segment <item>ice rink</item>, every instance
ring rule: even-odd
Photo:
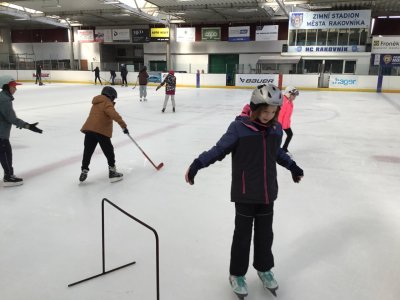
[[[138,88],[116,86],[119,96],[115,108],[124,118],[133,137],[156,164],[163,162],[165,166],[157,172],[115,122],[113,141],[118,169],[124,173],[124,180],[111,184],[108,179],[107,161],[99,149],[93,157],[87,181],[79,185],[79,178],[84,137],[80,129],[90,110],[92,97],[100,93],[101,86],[75,85],[51,83],[41,87],[26,82],[15,94],[14,108],[19,118],[31,123],[38,122],[43,135],[13,127],[10,140],[13,147],[14,167],[16,175],[24,178],[24,185],[10,188],[0,187],[0,300],[156,300],[155,238],[151,232],[106,204],[106,269],[111,269],[136,260],[134,265],[68,289],[67,284],[101,273],[101,199],[107,198],[128,212],[156,229],[160,239],[160,300],[236,300],[228,282],[230,248],[234,225],[234,206],[230,201],[230,156],[199,172],[192,187],[185,182],[184,175],[189,165],[197,155],[213,146],[250,97],[251,90],[178,88],[176,96],[177,112],[173,114],[170,102],[165,113],[161,113],[165,90],[148,87],[148,102],[139,102]],[[374,300],[378,299],[397,300],[400,296],[400,94],[391,94],[301,91],[296,100],[292,127],[294,135],[290,148],[298,165],[304,169],[305,176],[300,184],[294,184],[289,171],[278,166],[280,192],[275,205],[274,233],[275,275],[279,283],[278,300]],[[246,300],[274,299],[273,295],[264,290],[251,264],[246,275],[250,293]]]

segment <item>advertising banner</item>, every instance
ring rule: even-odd
[[[201,29],[201,33],[202,41],[220,41],[221,39],[221,28],[219,27],[204,27]]]
[[[289,15],[289,30],[298,29],[310,29],[343,28],[369,28],[370,24],[371,16],[371,10],[349,10],[347,11],[327,11],[305,12],[291,12]]]
[[[387,54],[392,54],[392,53],[396,54],[400,54],[400,36],[387,36],[383,37],[373,37],[372,43],[372,47],[371,51],[372,53]]]
[[[297,52],[299,53],[304,52],[308,53],[319,52],[365,52],[366,50],[366,46],[360,46],[354,45],[352,46],[289,46],[288,48],[288,52]]]
[[[230,42],[237,42],[246,41],[250,41],[250,26],[237,26],[233,27],[229,27],[228,36],[229,36],[228,39]]]
[[[150,35],[151,41],[155,42],[168,41],[169,41],[169,28],[151,28],[150,31]]]
[[[103,42],[110,43],[113,41],[112,38],[112,33],[111,29],[96,29],[95,32],[95,41],[100,43]]]
[[[391,66],[399,66],[400,64],[400,54],[385,54],[379,55],[380,54],[374,56],[379,56],[379,61],[380,65]]]
[[[130,29],[112,29],[113,42],[114,41],[120,41],[129,42],[130,40]]]
[[[262,84],[272,84],[277,85],[279,76],[278,74],[236,74],[235,83],[236,86],[253,86],[255,87]]]
[[[146,43],[150,42],[150,33],[149,29],[132,29],[132,42],[135,43]]]
[[[77,30],[77,41],[80,42],[93,42],[94,40],[94,34],[93,30]]]
[[[256,29],[255,40],[258,41],[265,41],[278,40],[278,35],[279,25],[265,25],[263,26],[257,26]]]
[[[329,81],[329,88],[351,88],[353,89],[358,87],[358,76],[352,75],[331,75]]]
[[[191,27],[179,28],[180,27],[176,28],[176,41],[179,42],[195,42],[195,27]]]

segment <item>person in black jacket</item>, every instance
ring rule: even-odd
[[[43,85],[41,76],[41,72],[42,68],[41,65],[38,64],[36,70],[36,77],[35,84],[39,83],[40,86]]]
[[[274,202],[277,197],[278,191],[276,163],[291,171],[294,182],[299,182],[304,175],[303,171],[280,147],[283,134],[281,126],[277,119],[282,101],[282,94],[278,87],[271,85],[261,85],[254,90],[251,97],[250,106],[251,110],[248,116],[244,115],[238,116],[235,121],[231,123],[227,131],[220,139],[215,146],[199,155],[190,166],[185,175],[185,180],[190,184],[194,184],[194,178],[199,170],[206,167],[232,153],[232,168],[231,201],[235,203],[236,214],[235,219],[235,227],[231,249],[230,272],[229,280],[233,291],[240,297],[245,297],[248,293],[245,278],[248,268],[253,224],[254,222],[254,252],[253,265],[263,283],[265,289],[270,290],[274,295],[278,285],[271,270],[274,265],[274,258],[272,252],[273,232],[272,228]]]
[[[115,79],[117,75],[116,74],[115,70],[110,70],[110,73],[111,85],[115,85]]]
[[[127,68],[125,64],[121,64],[121,70],[120,70],[122,81],[122,86],[126,86],[127,87],[128,85],[127,80],[127,76],[128,72]]]
[[[97,78],[102,86],[102,82],[100,78],[100,70],[98,66],[96,66],[96,67],[93,71],[95,74],[95,85],[97,85]]]

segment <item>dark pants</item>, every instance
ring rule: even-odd
[[[126,84],[125,85],[127,86],[128,85],[127,80],[127,75],[121,75],[122,79],[122,85]]]
[[[116,76],[111,76],[111,85],[115,85],[115,80]]]
[[[36,74],[36,78],[35,83],[36,85],[39,81],[39,84],[42,83],[41,74]]]
[[[115,160],[114,149],[110,138],[106,136],[97,133],[91,132],[86,132],[85,135],[84,146],[84,150],[81,169],[89,170],[89,165],[93,154],[98,143],[107,159],[109,167],[115,167]]]
[[[99,75],[95,75],[95,84],[97,84],[97,78],[99,81],[101,85],[102,83],[102,82]]]
[[[293,132],[292,132],[291,128],[286,128],[288,129],[284,129],[285,132],[287,136],[286,135],[286,139],[283,146],[282,147],[283,150],[287,152],[288,151],[288,147],[291,140],[293,136]]]
[[[272,227],[273,219],[273,203],[268,205],[260,204],[247,204],[235,203],[236,212],[235,221],[235,227],[231,250],[230,275],[243,276],[247,273],[249,262],[249,258],[251,243],[253,222],[254,220],[254,250],[253,265],[255,269],[261,272],[269,271],[274,265],[274,258],[272,253],[273,233]]]
[[[11,145],[8,139],[0,139],[0,162],[4,171],[4,176],[8,176],[13,175],[12,158],[12,150]]]

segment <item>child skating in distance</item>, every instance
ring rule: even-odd
[[[117,97],[117,92],[113,87],[105,86],[102,90],[101,94],[93,98],[92,105],[89,115],[81,130],[85,134],[84,145],[84,150],[79,181],[82,182],[86,180],[89,170],[89,163],[98,143],[107,159],[109,171],[109,176],[110,182],[115,182],[123,179],[123,174],[116,171],[114,149],[111,140],[113,129],[113,121],[117,122],[120,126],[125,134],[129,134],[127,127],[127,125],[115,109],[115,100]]]
[[[234,120],[215,146],[199,155],[190,166],[185,175],[185,179],[190,185],[194,184],[194,178],[199,170],[207,167],[231,153],[232,163],[231,201],[235,203],[235,227],[231,249],[229,281],[233,291],[241,299],[248,295],[248,291],[245,276],[248,269],[253,225],[254,223],[254,249],[253,266],[256,270],[265,288],[275,294],[278,284],[271,270],[274,266],[274,258],[272,253],[273,233],[272,229],[274,208],[274,201],[277,197],[278,189],[276,163],[290,170],[294,182],[299,183],[304,174],[302,169],[280,148],[283,133],[277,118],[282,100],[282,93],[275,85],[263,85],[258,87],[253,91],[250,103],[251,110],[248,116],[245,112]]]
[[[156,91],[161,88],[165,83],[166,85],[165,94],[165,98],[162,110],[162,113],[164,113],[170,96],[171,98],[172,105],[173,109],[173,112],[175,112],[175,98],[176,82],[176,78],[174,75],[174,71],[170,69],[169,73],[161,83],[161,84],[157,86]]]
[[[288,149],[289,144],[293,136],[293,132],[291,128],[291,119],[293,111],[294,106],[293,102],[299,94],[299,92],[296,88],[292,86],[288,86],[284,92],[283,103],[281,109],[279,113],[278,120],[281,123],[282,127],[286,134],[286,138],[284,143],[282,147],[283,150],[288,153],[288,155],[292,156]]]

